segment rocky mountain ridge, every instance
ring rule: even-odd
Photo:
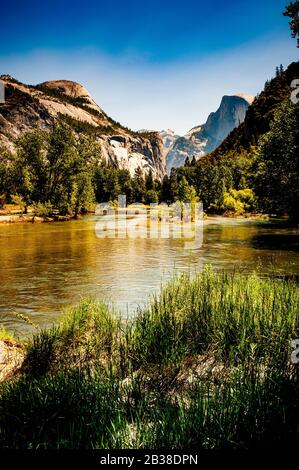
[[[173,131],[162,131],[160,134],[163,140],[167,168],[168,174],[172,167],[178,167],[183,165],[188,156],[190,160],[194,157],[198,159],[217,148],[232,130],[237,127],[244,121],[247,110],[253,101],[253,97],[246,94],[241,93],[229,96],[227,95],[223,96],[219,107],[216,112],[211,112],[205,124],[194,127],[183,136],[178,136],[175,140]]]
[[[5,86],[5,102],[0,105],[0,144],[14,152],[16,139],[25,133],[37,129],[48,130],[56,121],[62,121],[70,125],[75,132],[82,132],[93,134],[101,147],[101,159],[107,163],[123,169],[128,169],[132,175],[138,166],[146,173],[152,171],[154,177],[161,179],[165,173],[165,161],[162,140],[158,133],[148,132],[139,133],[132,131],[111,119],[95,102],[89,93],[81,84],[67,80],[48,81],[35,86],[23,84],[6,74],[0,77]]]

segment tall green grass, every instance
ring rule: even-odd
[[[121,430],[124,426],[124,414],[119,404],[120,400],[119,385],[114,379],[102,379],[100,375],[88,371],[72,370],[64,370],[51,375],[47,375],[38,379],[29,377],[24,377],[16,383],[5,385],[2,391],[1,402],[0,440],[2,448],[39,448],[46,449],[73,448],[118,447],[121,443]]]
[[[111,448],[116,447],[151,448],[268,448],[272,446],[294,447],[299,444],[299,394],[298,371],[290,362],[290,341],[299,336],[299,289],[296,282],[216,272],[207,267],[204,272],[193,277],[181,276],[172,280],[146,309],[140,310],[132,322],[123,322],[104,305],[87,300],[69,311],[58,326],[36,334],[28,344],[26,357],[20,378],[2,385],[0,392],[0,444],[2,448]]]
[[[132,352],[137,365],[150,363],[163,364],[183,359],[188,354],[201,354],[210,351],[221,360],[235,364],[243,363],[254,357],[255,362],[260,358],[264,361],[277,361],[287,363],[289,341],[298,335],[299,319],[299,291],[296,282],[273,279],[262,279],[254,274],[248,277],[238,274],[218,273],[207,267],[203,274],[197,274],[194,278],[184,275],[171,281],[146,310],[139,312],[134,327],[132,346]]]
[[[262,380],[259,374],[247,374],[245,370],[240,370],[227,383],[212,385],[199,381],[193,389],[189,391],[185,399],[176,401],[166,400],[157,403],[156,408],[148,406],[147,414],[139,415],[139,429],[137,442],[146,448],[178,448],[223,449],[275,448],[282,447],[296,448],[299,443],[298,421],[299,417],[299,395],[298,384],[291,380],[272,373],[267,373]]]
[[[105,367],[117,363],[117,358],[119,346],[119,336],[121,332],[120,319],[103,304],[87,299],[82,301],[78,308],[69,308],[64,315],[59,325],[35,334],[32,341],[28,344],[26,357],[24,367],[26,374],[37,377],[64,367],[71,368],[75,367],[80,368],[87,366],[100,366]]]

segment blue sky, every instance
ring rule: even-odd
[[[273,75],[275,66],[281,63],[285,65],[298,58],[295,43],[289,36],[288,20],[281,15],[287,0],[253,0],[203,1],[199,0],[169,1],[89,1],[33,1],[21,2],[3,0],[1,8],[1,28],[0,73],[8,73],[27,83],[37,83],[45,80],[63,78],[81,82],[89,89],[100,106],[114,118],[135,129],[142,128],[161,129],[170,127],[181,133],[205,120],[209,112],[217,108],[222,95],[242,91],[255,95],[263,86],[265,80]]]

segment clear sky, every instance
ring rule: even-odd
[[[115,119],[134,129],[146,128],[151,129],[171,128],[181,133],[204,121],[209,113],[217,108],[223,94],[232,94],[240,91],[255,94],[261,90],[266,79],[273,76],[275,67],[281,63],[285,65],[298,58],[295,43],[290,37],[287,18],[281,15],[288,0],[205,0],[181,0],[109,1],[75,0],[29,1],[1,0],[0,57],[0,73],[8,73],[20,80],[32,84],[51,79],[68,79],[83,83],[101,107]]]

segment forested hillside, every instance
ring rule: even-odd
[[[298,142],[298,105],[291,102],[291,82],[299,76],[299,62],[294,62],[284,71],[282,66],[278,67],[274,78],[266,82],[264,89],[256,98],[248,110],[244,122],[238,128],[234,129],[220,146],[213,152],[199,160],[173,171],[170,177],[170,186],[175,187],[183,177],[194,187],[198,196],[202,201],[207,212],[220,212],[242,213],[246,211],[258,211],[281,215],[286,214],[296,219],[298,218],[299,153]]]

